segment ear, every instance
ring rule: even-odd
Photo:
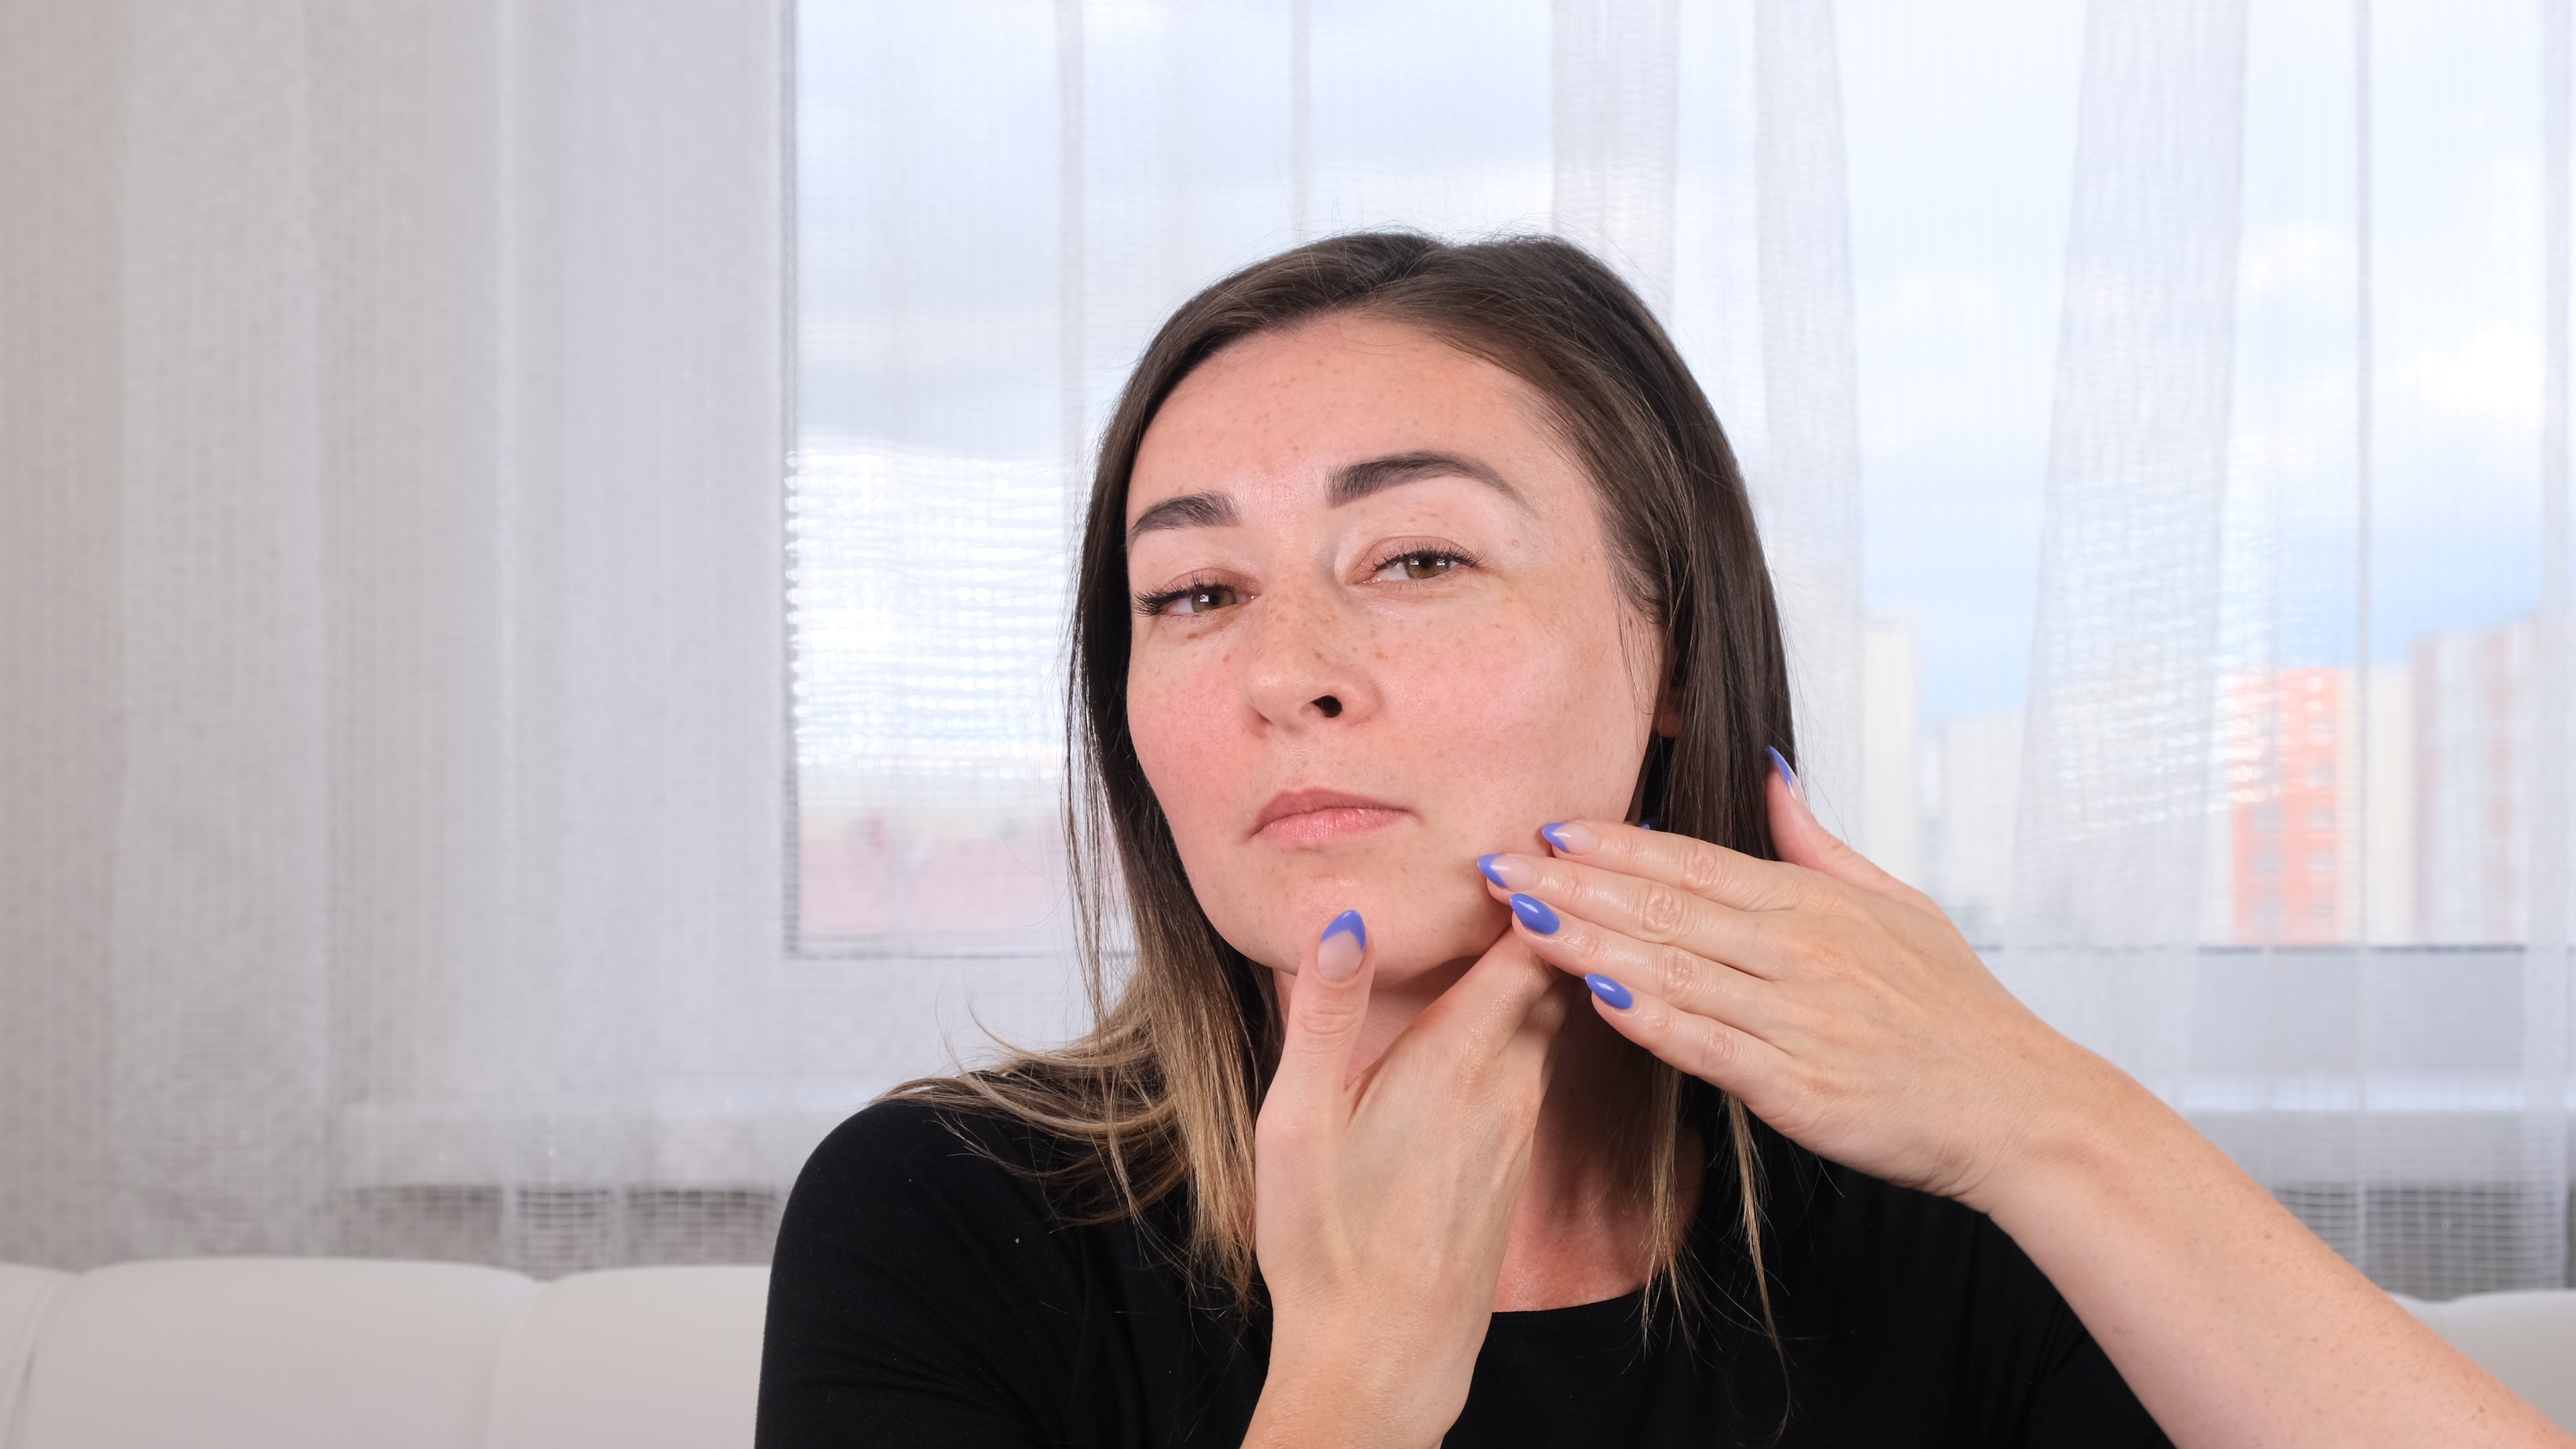
[[[1656,734],[1667,739],[1678,738],[1683,726],[1683,717],[1679,704],[1680,680],[1675,651],[1670,639],[1666,637],[1661,646],[1663,683],[1659,689],[1653,719],[1653,728]]]

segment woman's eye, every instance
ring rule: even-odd
[[[1233,606],[1240,601],[1238,592],[1229,585],[1210,583],[1189,585],[1141,597],[1138,602],[1139,612],[1147,614],[1202,614]]]
[[[1187,614],[1204,613],[1230,606],[1238,601],[1238,594],[1229,586],[1218,584],[1195,587],[1182,591],[1169,607],[1170,611]]]
[[[1460,556],[1435,550],[1416,550],[1391,559],[1377,571],[1381,577],[1400,571],[1402,579],[1417,581],[1433,579],[1453,571],[1465,561]]]

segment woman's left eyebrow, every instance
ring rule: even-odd
[[[1487,484],[1526,509],[1526,500],[1494,469],[1480,461],[1457,454],[1419,450],[1346,465],[1333,473],[1328,493],[1328,505],[1336,507],[1361,499],[1388,488],[1434,476],[1464,476]]]

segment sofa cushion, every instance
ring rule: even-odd
[[[2458,1349],[2561,1427],[2576,1434],[2576,1290],[2485,1293],[2443,1302],[2428,1302],[2399,1296],[2397,1300]]]
[[[0,1263],[0,1444],[6,1444],[17,1419],[17,1408],[38,1329],[52,1300],[64,1286],[73,1281],[73,1275],[20,1265]]]
[[[496,1353],[513,1318],[537,1288],[518,1273],[465,1265],[314,1259],[219,1259],[130,1263],[91,1271],[58,1293],[32,1359],[16,1449],[304,1449],[466,1449],[484,1438]]]
[[[760,1267],[667,1267],[593,1272],[545,1284],[512,1327],[493,1390],[491,1449],[552,1449],[575,1444],[614,1445],[628,1449],[749,1449],[753,1437],[768,1270]]]

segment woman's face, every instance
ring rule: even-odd
[[[1222,936],[1254,961],[1293,971],[1310,941],[1343,909],[1364,914],[1382,987],[1484,951],[1507,924],[1473,864],[1483,852],[1543,850],[1537,827],[1562,818],[1625,818],[1654,719],[1660,638],[1617,588],[1598,492],[1546,423],[1538,394],[1514,375],[1397,322],[1342,315],[1238,341],[1200,366],[1170,396],[1142,440],[1127,499],[1129,587],[1138,600],[1128,682],[1128,719],[1145,774],[1168,818],[1198,901]]]

